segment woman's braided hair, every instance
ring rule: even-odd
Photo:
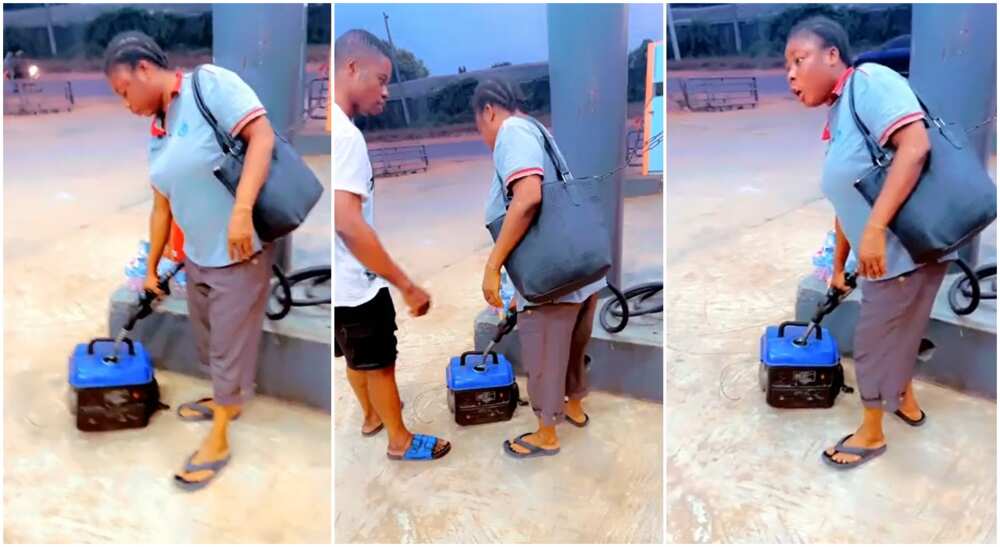
[[[852,66],[852,59],[848,34],[840,24],[830,18],[822,16],[813,16],[796,23],[789,32],[789,39],[802,34],[812,34],[820,40],[823,47],[834,47],[838,50],[841,60],[848,66]]]
[[[117,34],[106,47],[104,68],[107,75],[114,67],[120,65],[126,65],[134,70],[140,61],[145,60],[161,68],[168,69],[168,63],[166,55],[153,38],[140,31],[128,31]]]
[[[505,79],[492,78],[480,81],[474,91],[470,102],[473,110],[477,114],[481,113],[487,104],[502,108],[512,112],[522,110],[524,101],[520,87]]]

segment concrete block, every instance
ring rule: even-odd
[[[592,389],[662,403],[663,397],[663,376],[662,315],[657,314],[632,319],[624,331],[617,334],[607,333],[600,325],[595,315],[594,330],[586,353],[591,357],[589,376]],[[499,319],[492,311],[486,309],[476,317],[474,328],[474,342],[476,351],[483,351],[495,335]],[[520,352],[519,329],[515,329],[500,342],[495,351],[505,354],[515,367],[516,374],[524,375]],[[598,304],[598,311],[603,304],[602,299]]]
[[[327,306],[308,308],[295,308],[281,321],[265,320],[257,376],[257,389],[259,393],[304,404],[331,412],[331,313]],[[208,379],[208,369],[199,362],[184,297],[171,296],[163,301],[152,315],[138,322],[131,336],[144,344],[152,357],[157,368],[175,371]],[[121,288],[112,294],[109,317],[110,336],[115,336],[130,314],[137,296],[126,288]],[[168,401],[173,407],[182,401]],[[169,400],[169,385],[164,393]]]
[[[945,279],[935,301],[926,338],[935,344],[935,349],[926,361],[918,361],[916,374],[918,378],[947,386],[974,395],[995,399],[997,370],[996,335],[996,301],[983,301],[973,314],[961,318],[951,311],[947,298],[947,291],[959,274],[950,274]],[[843,355],[853,355],[854,332],[860,309],[861,290],[857,289],[822,323],[835,335]],[[795,320],[808,321],[827,290],[824,282],[810,275],[800,282],[796,301]]]

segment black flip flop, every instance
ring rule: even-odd
[[[505,452],[512,457],[519,459],[523,459],[536,457],[551,456],[558,454],[561,448],[550,449],[546,449],[533,444],[524,440],[526,436],[532,434],[532,432],[528,432],[517,437],[513,442],[505,440],[503,446]],[[512,444],[516,444],[528,450],[530,452],[524,453],[513,451]]]
[[[898,409],[893,413],[911,427],[918,427],[924,424],[926,420],[927,416],[925,412],[921,409],[921,415],[919,419],[914,420],[905,415],[901,410]]]
[[[565,416],[566,421],[577,427],[582,428],[586,427],[589,423],[590,419],[588,414],[584,413],[585,417],[583,421],[577,421],[573,419],[568,415]]]

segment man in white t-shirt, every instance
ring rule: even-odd
[[[387,457],[396,460],[428,460],[443,457],[451,448],[450,443],[430,435],[412,434],[403,423],[395,373],[397,350],[395,310],[388,288],[389,283],[399,289],[412,317],[425,315],[430,308],[430,295],[410,280],[391,258],[380,242],[374,229],[374,181],[365,138],[350,118],[359,115],[376,115],[382,112],[387,99],[391,68],[387,45],[365,30],[350,30],[335,42],[335,101],[332,112],[336,238],[335,247],[334,324],[337,356],[344,355],[348,364],[347,376],[365,415],[362,436],[373,436],[385,428],[389,438]]]

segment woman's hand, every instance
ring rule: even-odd
[[[253,255],[253,236],[254,230],[252,218],[252,210],[248,208],[235,207],[232,213],[228,229],[228,244],[230,257],[237,262],[245,261]]]
[[[484,273],[482,285],[483,295],[487,303],[496,308],[503,309],[503,304],[499,294],[501,281],[500,269],[487,264]]]
[[[886,228],[869,223],[864,229],[858,251],[858,274],[869,279],[878,279],[885,275],[886,271],[885,257],[886,249]]]
[[[143,288],[145,291],[153,293],[158,298],[163,297],[164,293],[159,286],[159,279],[155,271],[153,272],[149,272],[145,277]]]
[[[829,287],[836,289],[842,293],[846,293],[850,291],[850,287],[847,286],[845,277],[847,276],[844,271],[835,269],[829,283]]]

